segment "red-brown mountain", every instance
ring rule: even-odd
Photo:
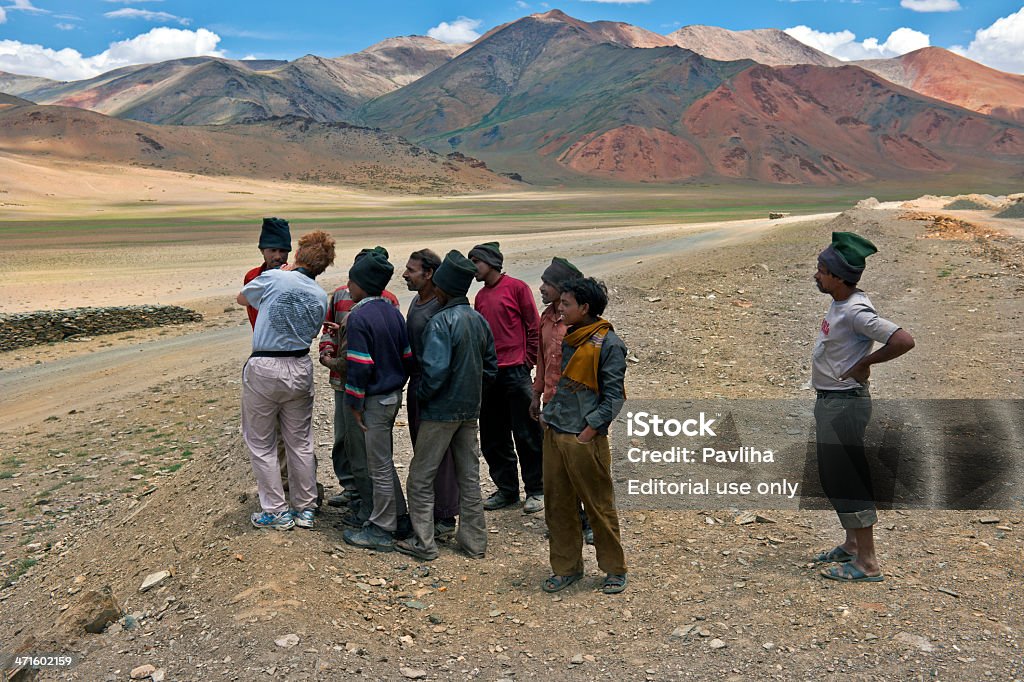
[[[927,96],[993,116],[1024,123],[1024,76],[998,71],[938,47],[927,47],[892,59],[855,62],[857,65],[874,72],[892,82]]]
[[[441,193],[477,191],[510,186],[512,182],[493,173],[478,160],[458,155],[446,158],[384,132],[343,123],[323,123],[291,117],[271,119],[247,124],[216,126],[162,126],[120,119],[78,108],[36,105],[19,100],[3,105],[12,96],[0,95],[0,150],[6,155],[32,156],[35,161],[48,159],[143,167],[207,175],[317,182],[321,184],[358,186],[370,189]]]
[[[608,38],[599,28],[554,12],[527,17],[494,30],[461,55],[405,88],[371,101],[360,110],[364,120],[440,151],[458,150],[487,160],[492,166],[514,168],[528,177],[567,179],[567,171],[625,181],[675,181],[693,178],[737,178],[782,183],[833,184],[887,178],[900,179],[931,173],[971,172],[1005,178],[1020,173],[1024,156],[1024,127],[924,97],[855,66],[831,67],[811,66],[770,67],[747,61],[718,62],[677,47],[633,48]]]

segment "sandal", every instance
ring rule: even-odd
[[[848,562],[819,572],[825,578],[842,582],[882,582],[885,578],[881,574],[872,576],[867,574],[862,570],[853,564]]]
[[[856,559],[856,555],[850,553],[841,546],[837,546],[831,550],[817,554],[814,558],[814,563],[846,563]]]
[[[601,589],[604,594],[615,594],[623,592],[626,588],[627,582],[627,574],[607,574],[604,580]]]
[[[543,592],[551,593],[559,592],[582,578],[584,574],[580,573],[566,576],[553,575],[546,579],[542,585]]]

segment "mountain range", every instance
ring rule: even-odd
[[[0,73],[0,90],[36,103],[85,108],[111,116],[164,125],[204,126],[204,134],[228,133],[237,142],[249,134],[268,135],[259,122],[296,134],[296,116],[308,120],[303,133],[316,139],[341,121],[348,131],[372,127],[378,136],[396,135],[439,154],[464,153],[533,181],[570,183],[588,178],[635,182],[738,179],[787,184],[839,184],[955,173],[1004,178],[1020,176],[1024,151],[1024,77],[995,71],[940,48],[927,48],[893,59],[851,63],[838,61],[777,30],[732,31],[708,26],[686,26],[666,36],[618,22],[582,22],[554,9],[493,28],[471,45],[452,45],[417,36],[390,39],[355,54],[333,59],[309,55],[291,62],[251,62],[202,57],[120,69],[88,80],[64,83]],[[0,130],[0,143],[18,127],[7,111]]]

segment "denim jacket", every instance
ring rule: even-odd
[[[427,421],[461,421],[477,419],[479,415],[483,382],[492,382],[497,374],[497,360],[492,332],[485,319],[469,306],[468,299],[464,296],[452,299],[433,315],[423,333],[423,351],[420,383],[417,393],[421,419]]]
[[[548,426],[565,433],[580,434],[588,424],[602,435],[607,435],[609,425],[622,408],[625,399],[624,382],[626,367],[626,346],[613,331],[609,331],[601,347],[598,370],[599,394],[586,387],[573,391],[569,388],[566,377],[560,377],[554,398],[543,408],[543,419]],[[577,349],[563,342],[562,349],[562,372]]]

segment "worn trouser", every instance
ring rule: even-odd
[[[479,481],[479,452],[477,446],[477,424],[476,419],[456,422],[426,421],[421,422],[407,481],[407,490],[413,534],[407,541],[419,550],[433,557],[438,554],[434,536],[434,479],[447,451],[452,451],[459,492],[460,515],[456,540],[466,553],[476,558],[483,557],[486,550],[487,532]]]
[[[841,524],[844,529],[868,528],[878,521],[870,469],[864,449],[864,434],[872,412],[870,395],[866,387],[849,391],[819,391],[814,410],[816,431],[818,469],[823,491],[837,512]]]
[[[353,512],[358,521],[364,523],[371,517],[373,509],[373,485],[368,468],[366,444],[366,435],[359,426],[351,409],[347,404],[343,404],[341,411],[343,416],[345,450],[354,487],[359,494]]]
[[[312,363],[308,355],[297,358],[284,357],[276,358],[255,357],[248,360],[243,370],[242,413],[242,428],[243,438],[250,451],[251,462],[257,481],[261,507],[266,512],[277,513],[288,510],[277,456],[278,424],[287,455],[289,478],[289,493],[293,507],[298,510],[316,508],[316,464],[312,438],[313,377]]]
[[[599,435],[589,443],[580,443],[575,434],[561,433],[550,427],[545,429],[543,446],[545,509],[545,518],[549,531],[549,553],[552,570],[555,575],[571,575],[583,573],[582,549],[583,545],[582,530],[578,504],[582,503],[593,530],[598,565],[606,574],[625,574],[627,570],[622,547],[611,472],[611,458],[608,437]]]
[[[450,446],[445,452],[437,470],[436,476],[434,480],[434,516],[435,520],[450,519],[458,515],[460,502],[459,489],[455,468],[454,456]],[[407,393],[407,411],[411,440],[414,447],[416,443],[419,429],[421,423],[419,405],[416,395],[420,381],[420,376],[416,375],[410,377]]]
[[[332,468],[343,490],[350,491],[357,491],[346,448],[346,440],[345,413],[350,411],[344,401],[344,391],[334,390],[334,437],[332,449]]]
[[[517,467],[517,452],[526,496],[543,494],[542,433],[539,423],[530,417],[529,408],[532,398],[532,386],[528,367],[521,365],[512,367],[500,368],[495,381],[484,389],[480,418],[480,437],[483,456],[488,465],[490,476],[500,492],[512,497],[519,497],[519,477]]]
[[[366,396],[363,417],[364,423],[368,429],[365,433],[366,463],[373,489],[373,504],[369,522],[386,531],[393,532],[397,529],[397,518],[408,513],[400,481],[393,461],[393,429],[396,417],[401,405],[402,390],[398,390],[389,394]]]

